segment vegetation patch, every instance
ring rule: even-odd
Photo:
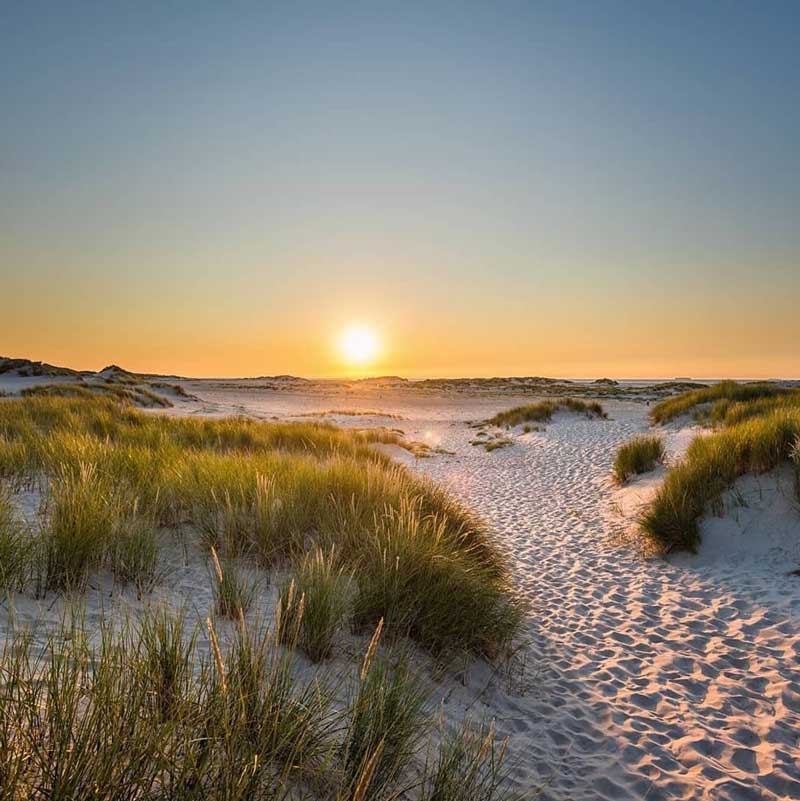
[[[563,410],[584,415],[590,418],[606,418],[607,414],[601,404],[595,401],[585,401],[573,398],[547,399],[536,403],[519,406],[497,414],[486,422],[492,425],[504,427],[512,427],[525,423],[549,422],[556,411]]]
[[[335,409],[332,410],[308,412],[297,416],[304,417],[348,416],[374,416],[400,420],[404,419],[401,415],[378,410]]]
[[[729,410],[733,406],[758,400],[763,404],[762,411],[766,411],[770,403],[776,403],[778,398],[784,398],[783,402],[800,403],[800,391],[788,389],[778,384],[766,382],[742,383],[731,381],[726,381],[689,392],[661,401],[652,408],[650,414],[652,421],[657,424],[662,424],[693,411],[699,419],[714,423],[723,422]],[[730,422],[736,422],[735,415],[743,413],[740,405],[739,412],[734,412]]]
[[[393,666],[384,660],[376,657],[376,648],[381,629],[380,623],[365,655],[350,709],[349,723],[341,753],[344,785],[347,789],[345,799],[384,798],[386,791],[398,778],[403,767],[409,763],[415,752],[419,735],[424,732],[425,695],[403,659]]]
[[[502,788],[508,775],[505,760],[507,740],[498,743],[493,726],[482,726],[475,729],[465,726],[460,730],[453,733],[443,733],[441,747],[429,766],[420,801],[501,801],[505,794]]]
[[[12,501],[5,489],[0,486],[0,591],[16,590],[23,586],[28,577],[31,564],[30,553],[30,539],[17,518]]]
[[[282,641],[294,641],[314,663],[331,655],[335,637],[345,618],[349,605],[348,601],[351,577],[339,563],[334,549],[327,553],[319,549],[304,556],[298,565],[291,579],[283,588],[280,599],[282,614]]]
[[[77,398],[88,400],[97,396],[110,396],[118,401],[127,402],[133,405],[148,407],[170,407],[174,405],[166,398],[153,392],[145,387],[106,381],[102,383],[91,383],[83,382],[39,385],[24,388],[21,393],[24,397],[58,397]]]
[[[157,389],[172,392],[182,398],[189,400],[198,400],[197,397],[187,392],[182,385],[160,381],[146,380],[147,385],[153,389]]]
[[[343,801],[401,798],[477,801],[510,798],[504,791],[486,795],[471,766],[486,772],[487,754],[496,755],[500,771],[506,749],[492,739],[479,746],[468,731],[451,735],[442,746],[433,746],[429,738],[431,704],[403,660],[389,662],[378,653],[379,626],[348,699],[338,704],[334,685],[317,677],[302,680],[294,669],[294,650],[277,645],[274,627],[238,622],[227,645],[221,645],[211,620],[204,633],[161,609],[118,631],[103,628],[94,646],[79,625],[67,623],[38,645],[29,634],[12,630],[0,654],[3,690],[0,694],[0,760],[3,798],[135,799],[142,801],[203,798],[242,801],[315,797]],[[410,795],[402,771],[427,747],[432,757],[420,766],[419,792]],[[210,647],[212,659],[202,656],[201,640]]]
[[[492,452],[509,446],[513,444],[512,440],[505,438],[498,438],[491,440],[484,443],[484,447],[487,452]]]
[[[492,452],[513,445],[513,440],[506,437],[498,436],[492,436],[487,438],[470,440],[470,445],[474,447],[483,447],[488,452]]]
[[[752,416],[710,435],[696,438],[691,444],[683,460],[670,470],[652,502],[641,518],[642,527],[665,553],[679,548],[695,552],[700,542],[699,521],[705,511],[717,509],[723,492],[731,487],[737,478],[747,473],[762,473],[773,469],[792,457],[797,465],[798,439],[800,432],[800,409],[769,411],[761,416]]]
[[[624,483],[633,475],[645,473],[651,471],[660,463],[664,462],[665,450],[663,441],[660,436],[648,435],[641,435],[634,438],[620,447],[616,454],[613,467],[613,473],[615,480],[619,483]]]
[[[383,618],[390,637],[409,636],[434,653],[464,650],[493,657],[508,646],[518,626],[521,611],[509,588],[505,564],[483,523],[430,481],[418,478],[375,451],[373,442],[400,444],[397,435],[386,431],[346,431],[326,424],[265,422],[242,419],[179,418],[145,414],[126,404],[96,396],[73,398],[37,394],[0,404],[0,475],[16,485],[40,483],[47,505],[46,524],[38,536],[36,571],[40,592],[82,588],[93,570],[108,565],[121,582],[138,581],[145,590],[153,575],[152,539],[147,526],[195,530],[199,543],[218,554],[222,578],[217,573],[218,613],[236,617],[246,605],[247,592],[231,561],[243,557],[264,568],[280,563],[301,563],[307,552],[335,553],[334,571],[353,572],[355,585],[346,614],[353,626],[370,628]],[[318,573],[308,579],[309,604],[314,593],[333,600],[332,577]],[[324,651],[324,624],[319,614],[319,632],[307,636]]]

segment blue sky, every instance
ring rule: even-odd
[[[279,372],[334,374],[339,368],[329,342],[352,319],[374,326],[386,344],[382,367],[409,374],[551,373],[564,375],[789,374],[800,329],[800,6],[794,3],[671,2],[435,3],[25,3],[5,3],[0,12],[0,276],[16,301],[0,324],[0,350],[91,367],[127,359],[132,368],[216,374]]]

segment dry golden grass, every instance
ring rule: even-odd
[[[545,400],[534,403],[516,407],[499,413],[486,422],[492,425],[510,427],[525,423],[550,421],[554,413],[560,410],[564,410],[590,417],[605,418],[607,415],[600,403],[570,398],[558,398]]]
[[[417,478],[373,449],[374,442],[399,442],[398,436],[385,431],[350,432],[325,424],[260,422],[242,419],[181,418],[147,414],[110,399],[37,396],[0,403],[0,475],[16,483],[39,483],[49,500],[48,524],[40,534],[39,585],[41,590],[81,589],[91,572],[102,564],[119,565],[120,544],[130,530],[149,523],[163,527],[191,526],[206,547],[216,549],[222,562],[244,556],[265,567],[301,559],[309,547],[335,553],[342,567],[357,574],[351,618],[356,625],[369,626],[384,618],[392,636],[408,635],[436,653],[462,649],[493,656],[508,645],[519,623],[519,610],[509,589],[503,560],[482,522],[431,482]],[[124,579],[147,585],[152,565],[144,542],[133,544],[146,550],[128,559]]]

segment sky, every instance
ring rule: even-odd
[[[201,376],[398,374],[408,376],[549,375],[563,377],[800,377],[800,6],[793,2],[380,2],[26,2],[0,3],[0,353],[93,370],[114,362],[132,370]],[[374,362],[357,366],[337,347],[344,330],[358,323],[381,342]]]

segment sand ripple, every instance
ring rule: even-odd
[[[514,778],[521,791],[545,783],[545,797],[584,799],[761,799],[800,798],[800,580],[744,563],[697,565],[648,560],[613,543],[613,490],[607,478],[615,446],[645,426],[644,408],[620,404],[606,423],[571,417],[558,420],[543,432],[518,437],[515,446],[489,454],[467,444],[471,431],[455,424],[442,429],[442,443],[458,455],[419,463],[421,469],[447,484],[491,521],[512,558],[515,583],[531,605],[530,646],[525,656],[529,680],[516,692],[497,680],[481,695],[481,711],[496,716],[499,731],[509,737],[516,760]]]

